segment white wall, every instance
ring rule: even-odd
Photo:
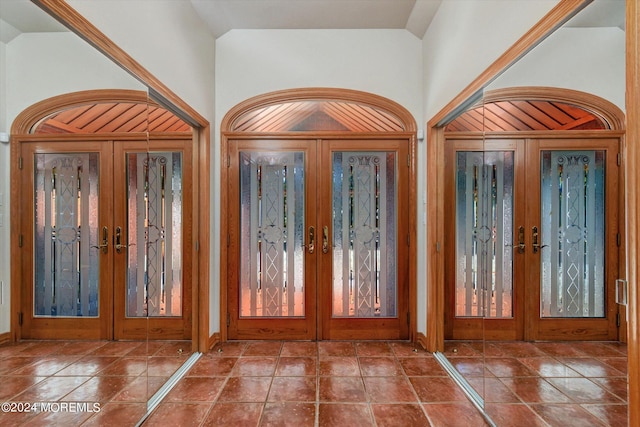
[[[559,0],[457,0],[455,1],[443,1],[423,39],[423,44],[425,89],[424,96],[426,120],[432,117],[486,69],[557,4]]]
[[[488,89],[522,86],[546,86],[573,89],[599,96],[613,103],[624,112],[625,108],[625,33],[620,28],[562,28],[558,30],[492,83]]]
[[[213,81],[214,57],[214,40],[206,26],[197,15],[189,1],[161,0],[68,0],[67,2],[120,47],[204,117],[213,123],[214,112],[213,107],[214,90]]]

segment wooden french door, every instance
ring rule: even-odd
[[[24,283],[22,299],[22,337],[43,339],[187,339],[191,337],[190,263],[183,261],[191,243],[191,196],[191,154],[189,141],[178,140],[138,141],[96,140],[82,143],[58,141],[48,138],[47,142],[24,142],[20,144],[23,162],[21,202],[23,209],[22,238],[26,261],[22,267]]]
[[[228,262],[229,275],[227,332],[230,339],[407,339],[408,335],[408,141],[404,140],[332,140],[309,139],[275,140],[229,140],[230,195],[228,216],[230,228]]]
[[[540,340],[617,340],[615,282],[618,274],[619,208],[618,190],[619,168],[617,163],[619,148],[618,139],[536,139],[448,140],[446,159],[448,199],[445,208],[448,216],[446,254],[446,307],[445,334],[448,339]]]

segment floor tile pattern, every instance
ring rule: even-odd
[[[140,342],[76,341],[23,341],[17,344],[0,346],[0,403],[14,402],[13,410],[19,410],[18,403],[29,403],[66,404],[69,410],[59,410],[60,406],[51,406],[49,411],[33,410],[16,412],[0,411],[0,425],[4,427],[23,426],[97,426],[101,425],[134,426],[146,413],[146,402],[187,359],[192,344],[186,341]],[[206,399],[214,393],[215,379],[211,378],[212,384],[193,384],[188,395]],[[94,403],[99,404],[98,410],[94,407]]]
[[[452,341],[445,344],[445,354],[450,362],[485,399],[487,413],[498,426],[554,426],[627,427],[627,345],[613,342],[543,342],[539,343],[519,342],[474,342]]]
[[[460,389],[430,354],[407,342],[232,342],[221,344],[202,356],[145,422],[145,426],[260,426],[325,427],[344,426],[453,427],[486,426],[486,422]],[[445,354],[452,363],[486,399],[487,411],[498,426],[627,426],[626,346],[616,343],[447,342]],[[100,412],[0,413],[0,426],[134,426],[146,411],[146,401],[186,359],[187,352],[180,354],[185,342],[66,342],[29,341],[0,348],[0,402],[100,402]]]

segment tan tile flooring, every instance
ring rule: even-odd
[[[432,356],[405,342],[236,342],[226,343],[203,355],[145,422],[144,426],[400,426],[484,426],[484,420]],[[446,355],[479,391],[486,395],[488,411],[498,426],[626,426],[626,346],[611,343],[489,343],[485,346],[472,342],[447,343]],[[83,342],[44,342],[0,346],[0,402],[100,402],[100,412],[0,413],[0,425],[52,426],[99,425],[133,426],[145,412],[145,401],[187,357],[176,353],[185,343]],[[480,365],[483,353],[486,357],[486,368]]]

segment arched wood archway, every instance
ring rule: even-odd
[[[482,100],[446,123],[432,124],[430,136],[427,164],[430,193],[427,220],[429,231],[428,242],[433,242],[434,246],[427,249],[428,264],[430,269],[427,282],[427,337],[418,337],[428,351],[442,351],[444,347],[444,305],[445,267],[444,254],[441,250],[442,244],[446,238],[443,231],[445,222],[444,195],[444,156],[446,140],[449,135],[465,135],[472,138],[482,138],[486,136],[503,136],[556,137],[560,138],[572,135],[578,138],[585,137],[616,137],[623,145],[625,122],[624,113],[612,103],[595,95],[569,89],[546,87],[517,87],[494,90],[485,93]],[[576,117],[575,126],[560,124],[556,127],[529,128],[521,125],[505,130],[495,125],[465,128],[464,122],[473,114],[482,115],[487,104],[500,110],[500,103],[509,103],[512,107],[518,104],[538,104],[543,110],[545,105],[557,109],[562,115],[573,108]],[[514,113],[502,112],[512,119],[520,114],[525,114],[522,110]],[[620,259],[624,259],[624,242],[620,246]],[[619,211],[624,213],[624,201],[621,196]],[[624,173],[620,173],[621,188],[624,189]],[[624,276],[624,265],[620,265],[621,272]],[[581,123],[588,123],[587,127],[581,127]],[[514,124],[520,120],[511,120]]]
[[[416,159],[417,155],[416,122],[410,112],[397,103],[381,96],[353,90],[329,88],[305,88],[279,91],[253,97],[233,107],[224,117],[221,124],[221,157],[222,161],[221,178],[221,209],[235,209],[230,204],[230,140],[252,140],[264,147],[269,147],[269,140],[294,140],[307,139],[320,141],[339,140],[353,141],[364,138],[383,144],[385,139],[401,139],[407,142],[409,155],[407,160],[409,169],[408,189],[409,199],[409,239],[412,248],[409,252],[409,307],[410,319],[409,330],[411,339],[415,339],[416,317],[416,250],[412,247],[417,244],[416,227]],[[228,267],[227,253],[223,251],[221,258],[220,298],[221,306],[221,340],[226,341],[228,337],[225,325],[229,325],[226,284],[237,279],[237,273]],[[221,247],[229,247],[231,233],[237,232],[238,223],[230,223],[228,215],[221,215]]]

